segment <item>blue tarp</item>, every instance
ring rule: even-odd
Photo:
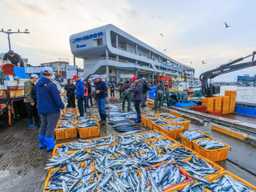
[[[176,102],[175,106],[180,107],[190,107],[195,106],[198,104],[192,101],[182,101],[177,103]]]
[[[157,90],[157,86],[151,86],[149,91],[148,92],[148,97],[153,100],[155,99]]]
[[[25,73],[25,68],[23,67],[19,67],[15,66],[13,70],[14,72],[14,77],[19,77],[17,78],[25,79],[29,78],[29,75]]]

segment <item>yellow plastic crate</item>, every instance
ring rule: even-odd
[[[230,145],[224,144],[225,146],[223,148],[215,149],[205,149],[199,145],[197,143],[198,140],[194,140],[196,141],[193,141],[193,146],[194,150],[204,157],[212,161],[216,162],[226,160],[228,156],[228,154],[231,148]]]
[[[77,129],[75,128],[56,128],[55,130],[55,134],[56,140],[60,140],[67,139],[77,138]]]
[[[100,130],[99,126],[94,126],[92,127],[80,128],[76,128],[78,129],[79,137],[84,139],[88,138],[99,137],[100,135]]]
[[[223,96],[222,103],[222,114],[229,114],[230,112],[230,97],[228,96]]]
[[[186,138],[183,134],[184,133],[180,133],[179,138],[180,136],[181,142],[182,144],[191,149],[193,149],[193,140],[191,141]],[[212,137],[208,135],[208,134],[201,131],[197,131],[195,132],[199,132],[204,135],[208,138],[212,138]]]
[[[252,191],[256,191],[256,186],[245,180],[241,178],[233,173],[229,171],[223,171],[221,174],[217,175],[211,177],[210,180],[212,182],[216,181],[216,180],[225,175],[229,176],[236,180],[240,182],[251,189]]]
[[[221,114],[222,112],[222,98],[224,97],[220,96],[218,96],[214,98],[215,102],[214,100],[214,112],[219,113]]]

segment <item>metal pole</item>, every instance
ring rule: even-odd
[[[73,65],[76,66],[76,59],[74,55],[73,56]]]
[[[11,44],[10,37],[10,33],[7,33],[8,38],[8,42],[9,52],[11,49]]]

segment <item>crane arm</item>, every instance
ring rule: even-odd
[[[220,66],[220,67],[217,68],[209,71],[207,71],[201,74],[200,77],[199,77],[202,84],[202,91],[203,95],[208,96],[212,96],[215,92],[216,94],[216,90],[214,90],[214,86],[209,83],[209,79],[212,79],[220,75],[236,71],[247,68],[251,67],[256,66],[256,61],[254,61],[254,59],[256,52],[253,52],[253,53],[244,57],[242,57],[231,62]],[[251,57],[252,57],[252,61],[248,62],[240,63],[237,62],[240,62],[245,59]]]

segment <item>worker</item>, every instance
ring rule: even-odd
[[[46,148],[48,152],[54,149],[55,143],[54,134],[54,130],[59,119],[60,114],[60,110],[64,108],[64,105],[61,99],[60,94],[56,86],[51,79],[52,74],[49,70],[44,70],[42,74],[43,75],[38,81],[36,85],[36,94],[38,106],[38,112],[40,116],[41,122],[39,135],[38,140],[39,138],[39,147],[42,149]]]
[[[111,97],[115,97],[115,85],[113,81],[111,81],[109,85],[110,89],[110,95]]]
[[[75,100],[75,90],[76,88],[74,84],[73,85],[73,81],[72,79],[68,79],[67,85],[64,86],[66,87],[64,87],[66,91],[67,101],[67,108],[74,108],[76,107]]]
[[[140,110],[142,100],[143,98],[143,84],[142,80],[137,79],[136,75],[132,75],[131,80],[132,84],[131,85],[132,95],[132,99],[134,103],[134,105],[137,115],[137,117],[135,121],[136,123],[140,123],[141,121],[141,108]]]
[[[131,95],[130,82],[128,81],[126,81],[121,88],[121,95],[122,107],[122,111],[125,111],[125,105],[127,101],[127,111],[129,112],[131,109]]]
[[[106,122],[106,116],[107,118],[106,111],[106,104],[107,90],[107,86],[105,82],[104,82],[100,76],[97,76],[95,79],[95,93],[97,105],[101,121],[102,124],[104,125]]]
[[[143,108],[146,107],[147,93],[149,89],[149,86],[145,78],[144,77],[140,80],[142,80],[143,86],[143,95],[141,107]]]
[[[12,50],[10,50],[5,54],[4,54],[3,58],[4,64],[12,64],[16,66],[24,66],[24,63],[21,57],[19,56],[21,55],[19,55]]]
[[[85,85],[87,85],[88,93],[87,102],[87,106],[88,108],[93,106],[93,99],[92,101],[93,96],[92,93],[93,95],[92,90],[91,81],[89,80],[87,80],[87,84]],[[89,104],[90,102],[90,106]]]
[[[38,119],[38,115],[36,112],[35,114],[36,100],[34,92],[36,90],[34,89],[36,81],[37,81],[38,77],[36,74],[32,74],[30,77],[30,79],[24,83],[24,101],[27,114],[28,120],[28,128],[35,128],[36,125],[39,125]]]
[[[84,80],[84,112],[88,111],[87,110],[88,104],[88,91],[87,82],[88,81]]]
[[[159,83],[158,81],[156,92],[156,96],[154,102],[154,109],[155,111],[159,110],[162,106],[164,101],[165,91],[164,85],[162,81],[160,81]]]
[[[73,80],[77,81],[76,82],[76,93],[77,103],[79,111],[80,117],[83,117],[84,115],[84,84],[83,82],[78,75],[74,75],[76,76],[73,76]]]
[[[124,84],[121,80],[118,84],[119,98],[121,101],[122,99],[122,90],[123,86],[125,83]]]

